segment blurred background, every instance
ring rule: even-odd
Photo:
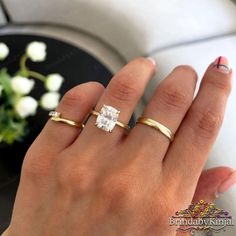
[[[236,71],[236,1],[226,0],[145,0],[118,0],[1,0],[0,5],[0,37],[5,37],[11,35],[22,35],[39,36],[58,41],[81,51],[75,57],[65,52],[61,55],[55,55],[56,58],[67,55],[56,68],[63,67],[63,63],[69,60],[78,62],[89,59],[91,65],[85,68],[83,66],[71,80],[75,83],[96,78],[96,71],[88,76],[90,68],[101,68],[98,80],[106,84],[112,74],[122,67],[126,62],[138,56],[150,56],[156,59],[158,66],[158,73],[147,89],[136,111],[137,116],[147,102],[157,84],[176,66],[180,64],[188,64],[193,66],[201,77],[206,67],[217,57],[221,55],[229,58],[232,68]],[[236,168],[236,91],[233,89],[226,112],[224,123],[219,136],[215,144],[206,167],[214,167],[220,165]],[[10,173],[6,179],[6,170],[0,166],[0,172],[4,180],[0,186],[0,226],[2,230],[9,222],[17,181],[11,177],[17,175]],[[218,206],[227,210],[236,218],[236,187],[217,200]],[[232,227],[220,235],[236,236],[236,229]],[[23,41],[15,37],[15,45]],[[4,157],[4,152],[0,150],[0,159]],[[79,79],[83,67],[84,69],[81,81]],[[61,71],[65,77],[69,73]],[[76,78],[78,73],[78,82]]]

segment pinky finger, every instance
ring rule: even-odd
[[[193,182],[196,183],[199,177],[220,129],[223,120],[225,108],[227,103],[227,100],[231,90],[232,76],[232,71],[228,67],[228,62],[226,58],[220,57],[214,63],[210,65],[204,76],[198,93],[184,120],[176,134],[175,139],[166,156],[164,163],[166,170],[173,170],[175,177],[180,179],[176,182],[181,183],[182,187],[186,189],[186,186],[194,186]],[[190,191],[194,190],[192,187]]]

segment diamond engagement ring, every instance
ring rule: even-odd
[[[81,128],[81,129],[85,126],[81,123],[79,123],[68,119],[62,118],[62,117],[61,113],[60,113],[56,111],[51,111],[49,112],[49,116],[50,116],[52,121],[65,123],[66,124],[74,127]]]
[[[131,129],[130,128],[127,124],[121,123],[123,122],[118,121],[118,116],[119,118],[120,111],[111,106],[105,105],[103,105],[103,106],[99,112],[94,110],[91,111],[91,114],[97,116],[96,122],[95,124],[98,128],[103,130],[107,132],[112,132],[112,131],[116,125],[117,125],[127,130]]]

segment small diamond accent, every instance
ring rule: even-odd
[[[107,132],[112,132],[115,126],[117,121],[118,121],[118,117],[120,113],[120,111],[110,106],[104,105],[103,106],[99,113],[100,113],[97,118],[95,123],[97,127]]]
[[[49,116],[54,117],[58,117],[56,118],[60,117],[61,114],[58,112],[54,111],[50,111],[49,114]]]

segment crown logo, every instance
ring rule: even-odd
[[[198,203],[192,203],[187,209],[181,210],[176,212],[174,216],[169,219],[171,226],[178,226],[177,231],[184,233],[189,233],[193,235],[198,231],[203,231],[209,236],[213,235],[213,232],[225,231],[226,226],[234,226],[232,217],[228,211],[223,210],[219,208],[213,203],[208,203],[201,199]]]
[[[178,211],[177,210],[176,215],[177,217],[186,218],[205,218],[203,217],[210,218],[231,218],[233,217],[229,216],[229,212],[223,210],[219,208],[213,203],[208,203],[203,200],[200,200],[200,201],[196,203],[192,203],[187,209]]]

